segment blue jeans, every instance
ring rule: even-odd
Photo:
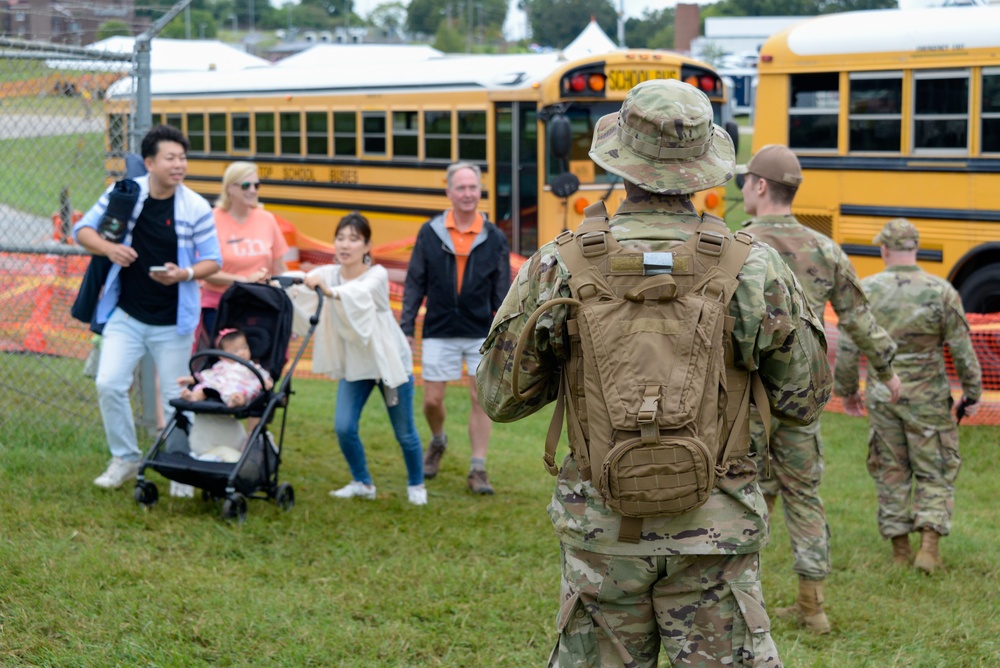
[[[129,461],[139,461],[141,453],[138,447],[134,420],[129,394],[137,365],[147,352],[152,356],[157,370],[161,398],[165,419],[169,420],[174,412],[168,401],[179,396],[180,390],[176,379],[189,373],[188,363],[194,334],[178,335],[176,325],[155,326],[142,323],[119,309],[115,309],[104,328],[100,359],[96,383],[101,414],[111,455]]]
[[[372,481],[366,462],[364,447],[359,435],[359,424],[362,411],[372,391],[377,386],[384,395],[383,384],[374,380],[349,381],[339,380],[335,417],[335,429],[339,445],[346,460],[354,480],[370,485]],[[424,482],[422,443],[415,424],[413,408],[414,380],[412,374],[406,383],[397,388],[399,402],[394,406],[386,408],[397,440],[402,450],[407,471],[409,485],[418,485]]]

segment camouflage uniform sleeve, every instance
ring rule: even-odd
[[[801,287],[794,275],[777,253],[766,245],[756,244],[740,275],[740,285],[732,302],[730,313],[736,320],[734,338],[736,361],[750,371],[758,371],[768,395],[772,414],[783,421],[796,424],[808,424],[817,418],[830,397],[832,378],[826,355],[826,341],[823,326],[808,307]]]
[[[981,368],[972,346],[969,327],[958,293],[947,284],[944,296],[944,337],[949,347],[956,372],[961,382],[964,394],[968,399],[978,401],[981,396]]]
[[[877,323],[856,273],[845,253],[839,253],[835,284],[830,300],[839,321],[839,329],[851,339],[859,351],[868,358],[873,377],[884,383],[891,379],[894,372],[891,364],[897,347],[888,332]]]
[[[523,265],[495,317],[489,333],[481,349],[484,356],[477,369],[476,378],[479,402],[489,417],[496,422],[511,422],[532,414],[556,398],[560,383],[560,361],[565,354],[562,338],[568,310],[563,306],[554,307],[541,315],[535,325],[534,335],[528,339],[521,364],[519,386],[520,392],[533,391],[532,396],[524,401],[516,400],[512,392],[512,376],[515,349],[520,335],[536,308],[552,297],[570,297],[569,287],[562,287],[566,273],[551,247],[544,247]]]
[[[859,391],[859,377],[860,351],[849,336],[840,335],[837,348],[834,377],[834,392],[837,396],[846,397]]]

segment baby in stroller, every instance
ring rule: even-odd
[[[206,371],[196,372],[194,376],[179,377],[177,381],[183,388],[179,397],[186,401],[204,401],[209,395],[206,390],[215,392],[229,408],[248,405],[262,390],[260,379],[247,367],[233,360],[222,358]],[[256,362],[251,360],[251,351],[245,333],[238,329],[230,328],[219,332],[217,347],[223,351],[251,362],[264,379],[264,389],[273,388],[273,382],[268,372]]]

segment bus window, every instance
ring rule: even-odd
[[[334,156],[347,156],[354,157],[357,153],[357,121],[355,112],[333,112]]]
[[[914,72],[913,148],[915,152],[925,149],[937,149],[966,151],[968,146],[969,91],[969,75],[967,71]]]
[[[1000,153],[1000,68],[984,68],[982,79],[982,109],[981,152],[986,153]]]
[[[608,114],[618,112],[622,105],[618,102],[607,102],[585,103],[574,102],[565,110],[565,116],[569,119],[572,130],[572,140],[570,154],[566,161],[555,159],[548,150],[547,169],[547,183],[559,175],[572,170],[572,163],[582,163],[587,165],[586,169],[588,173],[576,173],[582,183],[608,183],[618,178],[609,174],[601,167],[589,159],[589,152],[593,138],[594,128],[601,117]],[[593,178],[587,178],[589,172],[593,172]]]
[[[279,114],[280,120],[280,135],[281,151],[282,155],[301,155],[301,115],[297,112],[291,113],[283,113]]]
[[[486,149],[486,113],[482,111],[458,111],[458,156],[459,160],[475,162],[483,162],[487,160]]]
[[[902,72],[880,72],[851,74],[849,96],[849,151],[886,152],[897,153],[901,151],[902,101]]]
[[[164,122],[162,120],[163,118],[163,114],[151,114],[151,127],[155,127],[160,125]]]
[[[305,116],[306,134],[306,153],[309,155],[317,155],[324,156],[328,155],[329,149],[329,130],[328,125],[329,117],[326,112],[306,112]]]
[[[386,112],[362,112],[362,130],[363,134],[362,145],[362,152],[366,155],[385,155],[387,147],[386,134]]]
[[[418,111],[393,111],[392,141],[393,149],[393,157],[409,157],[414,158],[418,157],[418,142],[419,124]]]
[[[209,128],[209,151],[213,153],[227,153],[227,131],[226,114],[220,113],[213,114],[211,112],[208,116]]]
[[[837,149],[837,129],[839,110],[839,75],[835,73],[791,75],[791,97],[788,111],[789,117],[789,132],[788,145],[792,148],[833,150]]]
[[[112,113],[107,115],[107,123],[108,149],[110,153],[117,155],[122,155],[127,151],[128,143],[129,114],[122,114]]]
[[[254,114],[255,135],[256,147],[255,152],[258,154],[266,154],[271,155],[275,154],[276,145],[275,142],[275,122],[273,113],[258,113]]]
[[[182,124],[182,114],[167,114],[166,117],[165,124],[169,126],[173,127],[179,130],[183,131]]]
[[[452,138],[451,134],[452,116],[450,111],[425,111],[424,116],[424,153],[425,160],[432,160],[451,161],[452,153]]]
[[[205,120],[204,115],[200,114],[187,114],[186,118],[187,122],[187,130],[186,134],[189,142],[190,152],[205,152]]]
[[[250,118],[249,113],[233,113],[231,117],[232,133],[233,151],[249,152],[251,147]]]

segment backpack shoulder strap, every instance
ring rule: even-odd
[[[560,255],[568,268],[571,276],[578,276],[589,267],[598,264],[611,252],[618,250],[620,247],[611,233],[608,216],[604,201],[600,200],[584,210],[585,218],[578,226],[576,232],[564,231],[555,239]]]

